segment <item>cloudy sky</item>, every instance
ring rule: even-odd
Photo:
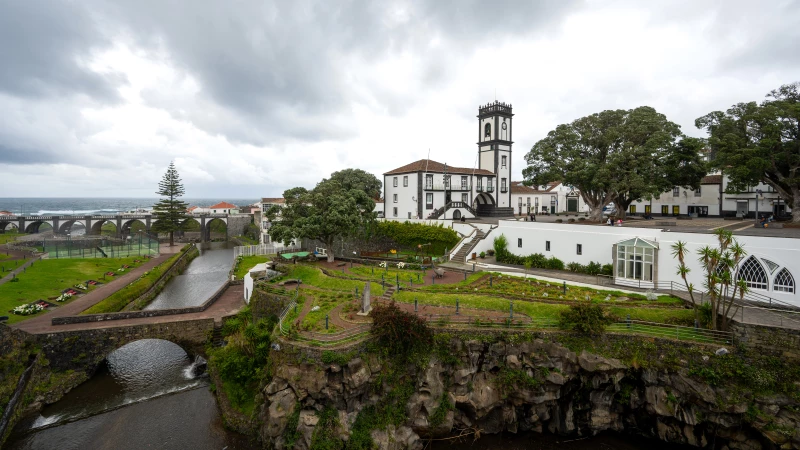
[[[761,100],[769,90],[800,78],[800,1],[514,1],[510,0],[348,1],[74,0],[0,0],[0,197],[150,197],[170,160],[176,161],[190,197],[252,197],[280,195],[286,187],[312,185],[334,171],[353,166],[378,174],[427,156],[454,166],[475,166],[478,105],[497,99],[514,104],[515,118],[513,168],[519,180],[526,151],[556,125],[602,110],[650,105],[681,125],[686,134],[700,136],[693,119],[740,101]]]

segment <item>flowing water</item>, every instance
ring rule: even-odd
[[[13,449],[135,449],[144,448],[177,449],[191,448],[195,450],[255,448],[243,437],[227,431],[223,428],[213,394],[209,391],[206,376],[194,376],[192,361],[178,345],[162,340],[140,340],[129,344],[110,354],[96,375],[64,396],[61,400],[44,408],[36,419],[19,425],[15,431],[21,435],[7,447]]]
[[[174,277],[161,292],[145,309],[147,310],[180,308],[200,305],[210,298],[226,281],[233,262],[233,249],[227,243],[212,243],[200,245],[200,255],[193,260],[181,275]]]

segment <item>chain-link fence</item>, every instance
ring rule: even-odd
[[[76,239],[59,239],[43,240],[36,243],[43,253],[47,253],[49,258],[59,259],[64,258],[117,258],[135,256],[157,256],[159,252],[159,245],[158,241],[145,234],[137,234],[124,239],[115,239],[103,237]]]

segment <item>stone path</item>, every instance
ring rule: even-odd
[[[96,304],[118,291],[137,279],[145,272],[150,270],[167,259],[180,250],[182,246],[175,246],[171,247],[167,245],[161,247],[161,253],[158,257],[152,258],[141,265],[85,294],[70,302],[48,311],[44,314],[17,323],[9,326],[32,333],[43,333],[51,329],[59,331],[73,325],[63,325],[53,326],[51,322],[53,318],[77,315],[83,311]],[[88,324],[73,324],[86,327],[77,329],[100,328],[102,327],[92,327]],[[114,321],[109,323],[118,323],[124,321]],[[244,298],[242,292],[239,298]],[[134,320],[148,320],[146,319],[130,319]]]
[[[24,331],[34,334],[43,334],[67,331],[112,328],[126,326],[150,324],[171,323],[183,321],[214,318],[215,324],[220,325],[223,317],[235,314],[245,306],[243,295],[244,285],[232,285],[207,309],[201,312],[177,315],[171,315],[142,318],[116,320],[100,322],[93,322],[63,325],[52,325],[49,321],[25,327]],[[29,323],[26,321],[15,324],[16,328],[23,329],[17,325]]]

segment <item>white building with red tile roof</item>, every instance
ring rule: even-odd
[[[479,129],[478,156],[476,166],[471,168],[454,166],[429,159],[422,159],[384,173],[384,214],[386,218],[410,219],[417,218],[421,219],[430,218],[450,219],[471,218],[478,216],[513,216],[510,188],[513,114],[511,105],[495,101],[479,108],[478,121]]]

